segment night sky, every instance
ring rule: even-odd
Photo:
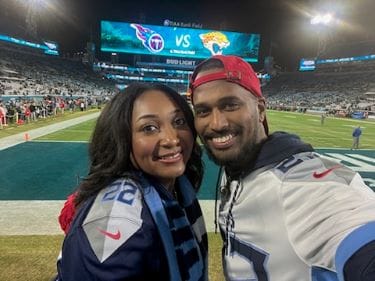
[[[100,19],[129,22],[143,22],[149,24],[162,25],[165,18],[177,22],[202,24],[203,29],[209,29],[261,34],[260,61],[256,68],[259,69],[263,66],[264,56],[273,55],[276,63],[286,70],[296,70],[301,57],[314,57],[317,51],[318,33],[316,26],[310,24],[310,18],[319,11],[334,11],[336,17],[340,19],[334,26],[326,27],[324,31],[329,37],[331,43],[338,44],[355,40],[375,40],[375,0],[367,0],[255,0],[218,0],[214,1],[196,0],[181,1],[177,0],[144,1],[108,0],[103,1],[83,0],[0,0],[0,32],[15,32],[20,34],[19,30],[25,29],[26,16],[31,14],[37,28],[37,33],[40,38],[56,41],[60,46],[62,52],[83,51],[87,41],[91,39],[98,45]],[[27,4],[32,2],[35,9],[30,9]]]

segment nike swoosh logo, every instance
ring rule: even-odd
[[[114,233],[106,231],[102,229],[98,228],[98,229],[103,235],[107,236],[112,239],[117,240],[119,240],[121,238],[121,234],[119,230],[116,232],[118,233]]]
[[[341,167],[341,165],[337,165],[332,167],[331,168],[319,173],[318,172],[314,172],[313,175],[314,178],[322,178],[324,177],[334,170]]]

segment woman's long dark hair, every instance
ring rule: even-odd
[[[134,83],[129,85],[126,89],[117,93],[105,107],[99,117],[94,130],[89,147],[90,165],[89,172],[87,176],[78,187],[78,191],[75,203],[77,207],[79,205],[91,196],[96,194],[115,179],[125,175],[130,175],[134,169],[130,159],[132,144],[132,115],[134,102],[140,95],[147,91],[154,90],[162,91],[168,95],[184,113],[188,125],[192,132],[195,141],[191,157],[187,163],[185,174],[189,179],[196,191],[198,191],[203,177],[203,163],[201,159],[202,153],[201,149],[196,140],[197,134],[194,127],[194,117],[191,108],[182,96],[177,92],[168,86],[161,84],[152,84]]]

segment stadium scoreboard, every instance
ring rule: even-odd
[[[236,55],[241,57],[248,62],[258,62],[258,57],[260,41],[260,34],[254,34],[225,31],[217,31],[213,30],[163,26],[109,21],[101,21],[101,51],[106,52],[126,53],[131,54],[153,55],[173,57],[179,57],[197,59],[204,59],[214,55]]]
[[[26,47],[34,48],[39,50],[45,54],[58,56],[59,54],[59,47],[57,43],[52,41],[48,41],[46,40],[37,43],[28,41],[22,39],[9,36],[5,34],[0,34],[0,41],[2,41],[13,44],[20,45]]]

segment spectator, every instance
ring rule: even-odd
[[[321,125],[324,125],[325,120],[326,116],[325,113],[322,113],[321,116]]]
[[[7,126],[7,110],[5,106],[4,106],[2,102],[0,102],[0,125],[2,130],[3,126]]]
[[[351,149],[357,149],[359,148],[359,144],[360,136],[362,135],[362,131],[360,127],[361,126],[359,126],[355,128],[352,133],[353,141],[353,143]]]

